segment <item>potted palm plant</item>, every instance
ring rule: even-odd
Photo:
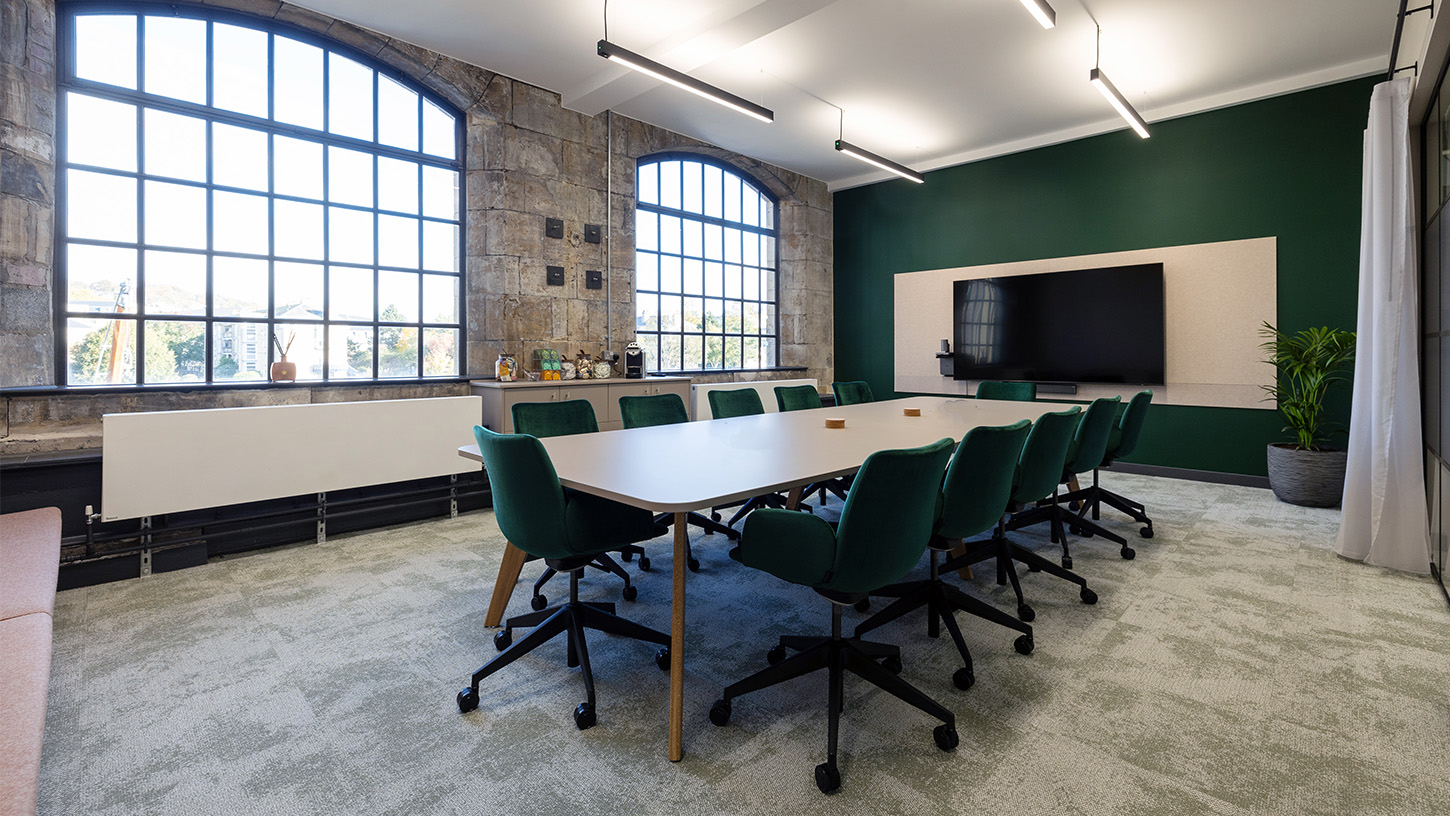
[[[1265,362],[1276,367],[1275,385],[1262,387],[1267,393],[1265,401],[1274,399],[1287,424],[1283,430],[1294,433],[1294,442],[1270,444],[1267,449],[1267,469],[1271,489],[1281,501],[1304,506],[1331,507],[1341,503],[1347,451],[1328,447],[1328,435],[1335,427],[1323,417],[1325,395],[1334,383],[1347,379],[1355,348],[1354,332],[1325,327],[1311,328],[1287,335],[1266,322],[1260,332],[1265,339],[1261,346],[1266,354]]]

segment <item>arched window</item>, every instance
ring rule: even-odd
[[[648,368],[653,371],[707,371],[769,368],[777,365],[778,346],[777,309],[777,202],[773,196],[730,166],[690,154],[666,154],[642,158],[637,165],[636,258],[636,339],[646,350]]]
[[[268,380],[270,364],[285,354],[302,382],[459,377],[463,351],[461,122],[456,111],[390,70],[302,33],[203,8],[143,5],[124,11],[112,3],[62,5],[61,34],[57,291],[61,382],[68,385],[221,384]]]

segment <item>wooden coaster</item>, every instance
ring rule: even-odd
[[[904,408],[903,411],[904,415],[910,417],[917,417],[921,416],[921,408]]]
[[[846,427],[846,420],[842,418],[825,418],[825,426],[830,429],[841,429]]]

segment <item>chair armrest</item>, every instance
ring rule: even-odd
[[[772,509],[762,509],[752,512],[746,519],[739,545],[730,555],[747,566],[765,571],[790,582],[810,586],[824,583],[835,562],[836,542],[835,532],[828,522],[811,514],[795,511]]]

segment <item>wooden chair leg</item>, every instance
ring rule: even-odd
[[[499,626],[520,574],[522,566],[527,558],[527,554],[507,541],[485,619],[485,625],[489,627]]]
[[[967,550],[965,542],[961,541],[950,552],[951,559],[958,558],[967,555]],[[970,564],[961,568],[957,571],[960,578],[964,580],[973,580],[974,576]]]

